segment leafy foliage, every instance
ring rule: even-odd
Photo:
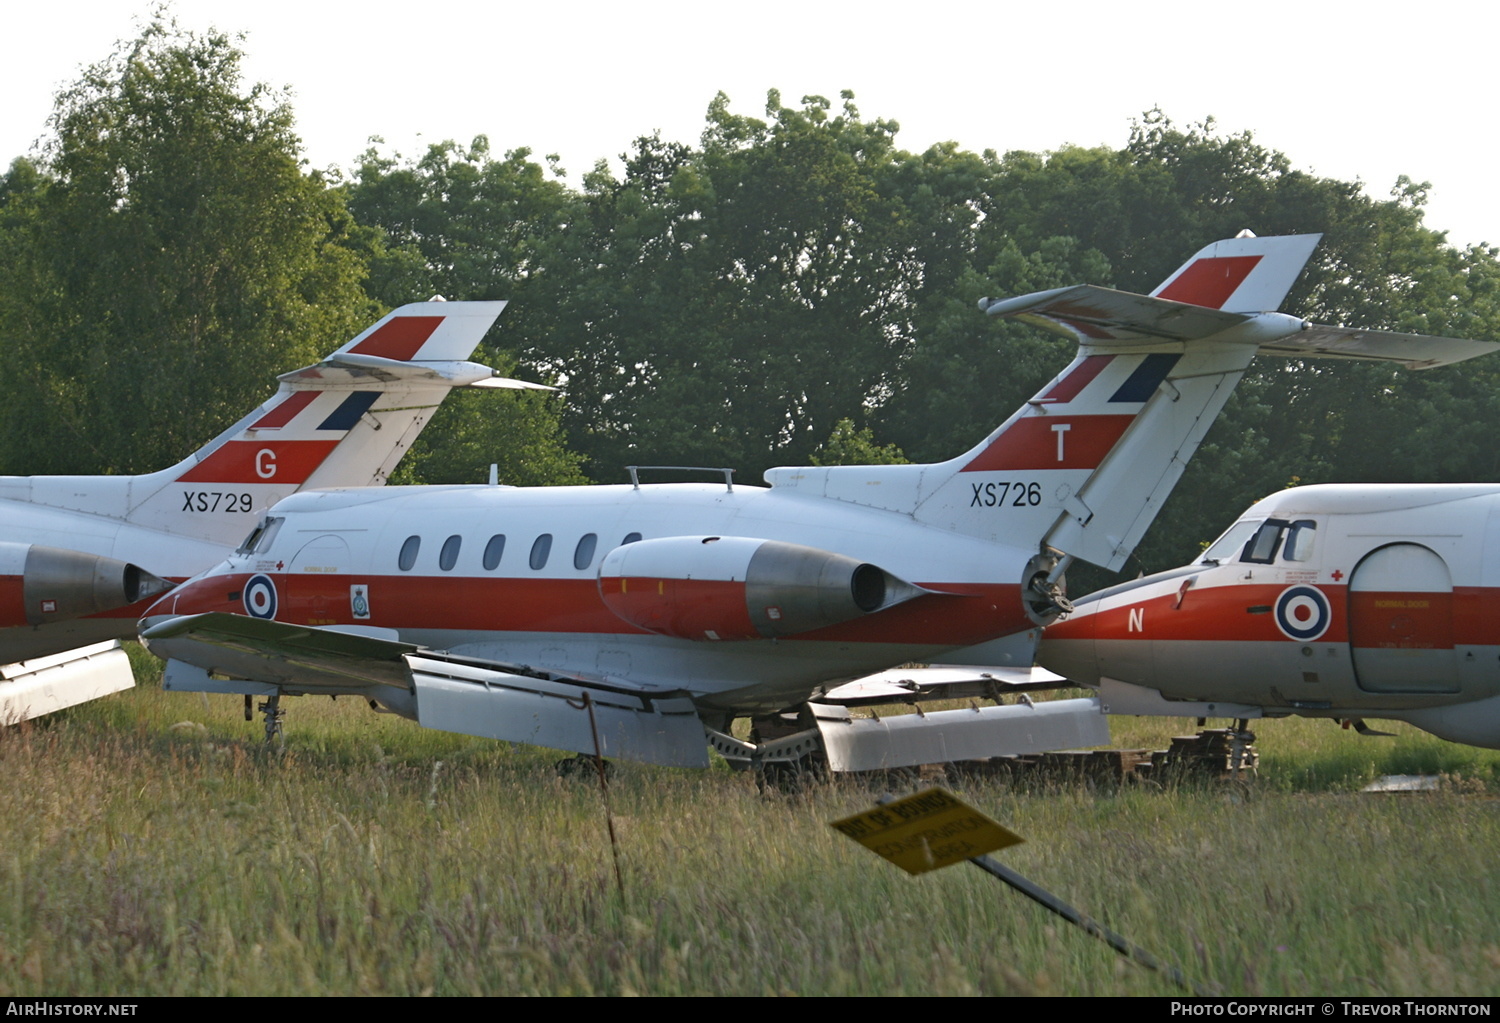
[[[788,105],[773,90],[761,118],[736,113],[722,93],[711,101],[698,146],[641,136],[616,171],[602,161],[571,188],[554,161],[519,147],[495,156],[485,138],[435,145],[414,162],[370,148],[336,189],[300,169],[290,111],[275,93],[239,84],[239,52],[225,36],[187,36],[158,21],[58,98],[54,140],[39,161],[16,161],[0,180],[0,336],[6,344],[0,449],[10,470],[126,471],[163,462],[208,436],[263,389],[271,373],[315,357],[379,308],[429,296],[511,299],[495,342],[478,357],[561,383],[564,398],[483,395],[451,402],[403,472],[407,480],[482,480],[491,461],[514,483],[614,479],[625,462],[736,465],[746,479],[777,463],[946,459],[969,447],[1070,361],[1073,345],[1020,324],[986,320],[974,300],[1087,282],[1146,292],[1201,244],[1250,228],[1261,234],[1322,232],[1323,241],[1285,308],[1317,320],[1486,339],[1500,338],[1500,260],[1495,249],[1454,250],[1422,222],[1427,185],[1400,179],[1388,199],[1371,198],[1360,183],[1314,177],[1251,136],[1144,114],[1123,146],[976,154],[949,142],[916,154],[899,148],[895,122],[863,119],[850,93]],[[1141,568],[1180,563],[1253,500],[1290,482],[1500,479],[1500,452],[1487,435],[1500,410],[1500,363],[1412,373],[1359,364],[1263,362],[1252,367],[1138,553]]]
[[[9,471],[134,472],[167,465],[217,432],[263,396],[273,375],[316,359],[366,324],[374,311],[357,284],[364,271],[350,238],[356,229],[338,196],[301,169],[290,109],[272,92],[240,83],[240,51],[224,34],[191,35],[158,19],[57,98],[51,141],[39,166],[17,162],[4,180],[4,248],[12,257],[0,271],[0,331],[9,365],[0,380],[0,448]]]
[[[847,465],[877,465],[908,464],[908,460],[896,445],[878,445],[870,427],[858,428],[851,419],[842,419],[836,424],[829,438],[811,458],[811,463],[818,466]]]

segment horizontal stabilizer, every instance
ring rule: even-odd
[[[982,300],[980,307],[990,315],[1016,318],[1091,345],[1150,340],[1185,341],[1209,337],[1253,319],[1253,314],[1229,312],[1090,285],[1078,285],[1001,300]]]
[[[833,771],[866,771],[1106,745],[1110,741],[1108,724],[1097,699],[1087,698],[915,714],[893,715],[881,718],[856,718],[837,706],[813,705],[813,712]]]
[[[1112,347],[1121,343],[1149,341],[1192,341],[1220,334],[1251,321],[1264,321],[1246,337],[1234,337],[1238,341],[1257,341],[1268,325],[1283,333],[1301,327],[1300,321],[1277,315],[1269,325],[1264,315],[1279,308],[1322,236],[1318,234],[1258,237],[1248,232],[1206,245],[1148,296],[1090,285],[1079,285],[1002,300],[980,299],[980,308],[992,316],[1009,316],[1064,334],[1086,345]]]
[[[497,376],[491,367],[468,361],[415,362],[344,353],[334,355],[321,364],[280,375],[278,379],[296,389],[325,390],[341,383],[353,386],[370,386],[371,381],[438,384],[453,387],[554,390],[551,386]]]
[[[1493,352],[1500,344],[1490,342],[1315,324],[1309,324],[1300,332],[1259,347],[1260,352],[1294,358],[1321,357],[1395,362],[1409,369],[1425,369],[1466,360]]]
[[[496,376],[472,382],[468,386],[478,388],[503,389],[522,389],[554,391],[558,388],[549,385]]]
[[[1254,345],[1260,353],[1295,358],[1335,358],[1394,362],[1411,369],[1424,369],[1469,359],[1492,352],[1500,345],[1490,342],[1315,324],[1278,313],[1235,313],[1088,285],[1081,285],[1002,300],[983,300],[980,305],[991,315],[1011,317],[1063,334],[1096,351],[1113,353],[1175,351],[1180,344],[1209,338],[1231,344]]]

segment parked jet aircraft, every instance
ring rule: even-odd
[[[1312,325],[1276,311],[1319,236],[1223,240],[1202,250],[1148,297],[1085,285],[981,304],[988,313],[1032,319],[1078,339],[1080,354],[1059,376],[968,453],[931,465],[776,468],[766,474],[769,489],[722,483],[542,488],[444,487],[306,492],[281,502],[230,559],[156,603],[141,624],[150,649],[168,659],[168,688],[265,695],[270,737],[281,694],[355,694],[429,727],[666,764],[706,765],[705,728],[714,747],[737,764],[789,763],[823,750],[836,770],[988,755],[1108,741],[1096,701],[1082,700],[860,721],[811,700],[839,682],[908,661],[1030,666],[1037,629],[1068,609],[1061,576],[1073,556],[1114,568],[1123,564],[1256,351],[1392,359],[1417,367],[1470,357],[1494,346]],[[728,734],[733,717],[801,710],[795,734],[749,744]]]
[[[175,467],[142,476],[0,476],[0,663],[0,689],[0,720],[20,720],[127,687],[133,683],[117,638],[135,636],[135,624],[150,598],[223,559],[267,508],[301,488],[380,485],[451,388],[468,385],[523,385],[501,380],[488,368],[466,361],[505,305],[502,301],[411,304],[394,311],[317,365],[282,375],[274,397]]]
[[[1365,718],[1396,719],[1455,742],[1500,749],[1500,619],[1493,604],[1500,573],[1500,484],[1467,485],[1321,485],[1287,489],[1255,504],[1194,564],[1106,589],[1080,600],[1070,618],[1049,628],[1038,650],[1041,664],[1072,679],[1098,686],[1111,713],[1250,718],[1295,715],[1332,718],[1362,726]]]

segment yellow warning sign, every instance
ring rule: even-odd
[[[831,823],[833,827],[910,873],[917,874],[943,867],[1023,842],[1022,838],[942,789],[934,788]]]

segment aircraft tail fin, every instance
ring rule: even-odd
[[[1496,344],[1317,326],[1276,310],[1310,257],[1320,235],[1257,238],[1247,235],[1207,245],[1147,296],[1083,285],[979,304],[990,315],[1014,317],[1073,337],[1080,345],[1076,360],[979,444],[954,460],[930,465],[774,469],[766,477],[774,484],[911,515],[928,524],[999,543],[1049,548],[1116,570],[1124,565],[1257,351],[1297,358],[1312,356],[1375,359],[1420,368],[1484,354]]]
[[[1274,311],[1309,258],[1319,236],[1226,239],[1204,248],[1147,296],[1084,285],[980,304],[988,313],[1022,319],[1074,337],[1081,345],[1075,361],[972,450],[947,462],[921,466],[772,470],[773,484],[821,489],[822,495],[906,512],[928,524],[999,543],[1052,548],[1112,568],[1121,568],[1255,354],[1260,340],[1300,330],[1302,322]]]
[[[490,368],[467,360],[507,303],[497,302],[421,302],[399,307],[318,364],[281,375],[275,395],[176,466],[135,477],[91,478],[85,488],[76,477],[34,477],[5,480],[4,495],[52,506],[88,511],[177,535],[233,546],[250,530],[256,516],[290,493],[306,488],[381,485],[452,388],[467,386],[541,386],[499,379]]]

